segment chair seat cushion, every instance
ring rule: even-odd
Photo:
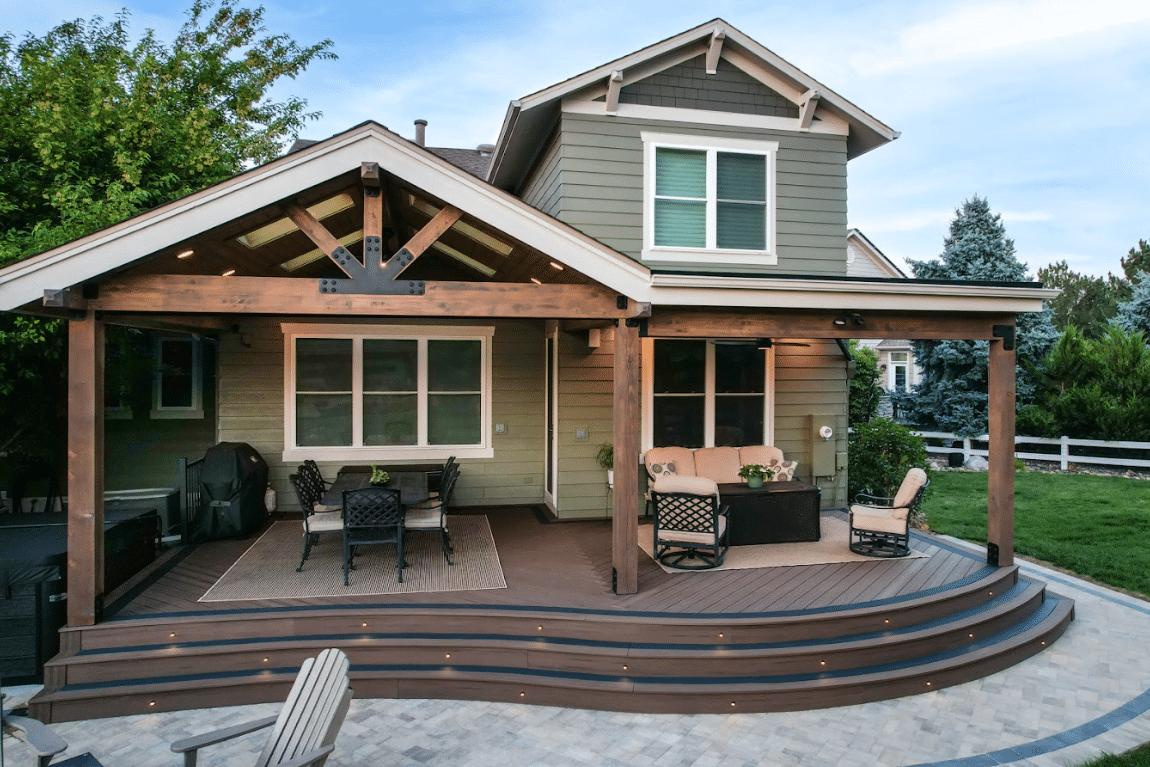
[[[339,531],[343,529],[343,521],[340,512],[325,512],[310,515],[307,519],[305,527],[312,533],[323,532]]]
[[[340,505],[331,505],[320,503],[314,503],[313,508],[316,513],[331,512],[340,512],[342,508]]]
[[[683,531],[662,528],[658,529],[658,543],[688,543],[704,545],[713,545],[717,539],[721,539],[726,530],[727,522],[726,517],[719,516],[718,521],[718,535],[710,533]]]
[[[446,530],[446,522],[441,507],[429,509],[424,509],[408,507],[404,522],[405,529],[439,529],[442,525]]]
[[[907,518],[909,509],[904,507],[895,509],[857,505],[852,505],[850,509],[852,517],[852,526],[857,529],[898,534],[906,534],[908,525]]]

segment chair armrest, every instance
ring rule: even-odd
[[[288,761],[278,763],[277,767],[308,767],[324,759],[334,751],[334,744],[330,744],[313,751],[308,752],[293,759]]]
[[[874,495],[867,493],[858,493],[855,498],[855,502],[861,505],[879,506],[883,505],[890,507],[893,503],[893,497],[883,497]],[[884,504],[876,503],[877,502],[884,502]]]
[[[23,733],[23,740],[40,756],[51,756],[59,753],[67,749],[67,743],[45,725],[38,720],[20,716],[5,715],[2,720],[4,724]]]
[[[195,751],[206,746],[212,745],[271,726],[278,718],[278,714],[268,717],[183,739],[172,743],[170,748],[173,753],[185,753],[185,764],[195,764]]]

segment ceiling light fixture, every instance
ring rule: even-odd
[[[227,277],[234,275],[236,273],[236,269],[233,268],[226,271],[222,274],[222,276]]]
[[[181,253],[177,254],[176,259],[184,259],[189,257],[194,254],[194,250],[188,250]]]
[[[835,327],[846,327],[848,324],[852,326],[859,326],[864,324],[865,320],[862,315],[855,311],[844,311],[832,321]]]
[[[543,283],[538,279],[533,277],[529,280],[533,283],[538,285],[542,285]]]
[[[554,261],[550,261],[550,266],[554,269],[560,271],[564,270],[564,266]]]

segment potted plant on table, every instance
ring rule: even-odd
[[[759,488],[763,486],[764,482],[773,479],[776,471],[759,464],[748,464],[740,467],[738,475],[746,480],[748,487],[753,488]]]
[[[603,443],[599,448],[596,456],[596,460],[599,465],[607,471],[607,484],[609,488],[613,488],[613,445],[610,443]]]
[[[373,486],[386,486],[390,480],[389,473],[379,468],[373,464],[372,467],[372,474],[370,480],[370,484]]]

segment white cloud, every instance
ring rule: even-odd
[[[945,229],[955,212],[951,209],[937,209],[921,211],[909,211],[895,216],[881,217],[860,222],[851,222],[851,226],[856,226],[866,233],[885,233],[915,231],[941,227]]]
[[[1018,211],[1004,210],[999,212],[1003,221],[1011,223],[1036,222],[1050,221],[1054,219],[1054,215],[1046,211]]]
[[[978,58],[1018,49],[1036,43],[1059,40],[1126,25],[1150,22],[1150,3],[1121,0],[1096,0],[1087,4],[1077,0],[1025,0],[1021,2],[993,2],[968,5],[931,20],[910,25],[897,34],[897,44],[889,50],[856,55],[852,61],[860,71],[871,74],[888,72],[935,62]]]

